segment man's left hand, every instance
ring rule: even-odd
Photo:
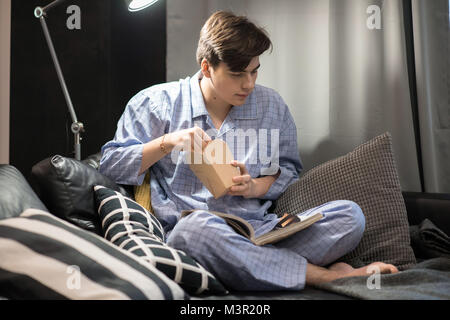
[[[255,181],[250,175],[245,165],[245,164],[236,161],[230,162],[234,166],[239,168],[241,175],[233,177],[232,181],[239,184],[231,187],[228,195],[238,196],[242,196],[246,198],[252,198],[256,195],[254,193],[255,185]]]
[[[235,196],[242,196],[245,198],[259,198],[265,195],[269,189],[272,183],[275,181],[279,174],[272,176],[268,176],[260,178],[252,178],[249,173],[244,163],[241,163],[234,160],[230,163],[234,166],[239,168],[241,175],[233,177],[232,181],[240,184],[232,186],[227,194]]]

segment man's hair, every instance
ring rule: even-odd
[[[200,37],[197,50],[197,61],[200,65],[204,57],[214,68],[218,66],[220,62],[224,62],[228,66],[231,71],[238,72],[243,71],[249,64],[252,59],[260,55],[270,48],[272,48],[272,44],[264,28],[258,27],[244,16],[237,16],[230,12],[224,11],[217,11],[208,18],[200,32]]]

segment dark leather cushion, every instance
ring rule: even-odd
[[[32,176],[34,180],[34,185],[39,196],[51,213],[84,229],[95,233],[101,235],[101,230],[100,219],[96,209],[93,186],[97,185],[102,185],[119,192],[126,196],[132,197],[123,187],[118,185],[110,179],[100,173],[91,166],[80,161],[71,158],[67,158],[56,154],[54,157],[45,159],[32,167]]]
[[[428,219],[440,229],[450,236],[450,194],[442,193],[432,193],[410,192],[403,192],[403,195],[408,214],[408,218],[410,226],[422,224],[423,220]]]
[[[31,188],[24,176],[12,165],[2,164],[0,168],[0,219],[4,219],[19,216],[25,209],[33,208],[43,210],[48,212],[48,210]]]

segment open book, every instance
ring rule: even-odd
[[[237,233],[246,237],[256,245],[261,246],[266,244],[275,243],[284,239],[302,230],[307,228],[319,220],[324,216],[319,212],[313,215],[305,217],[299,217],[295,215],[286,213],[282,216],[280,221],[274,229],[260,236],[255,237],[255,232],[252,226],[244,219],[232,214],[223,213],[215,211],[207,211],[224,219],[228,225],[232,227]],[[197,210],[184,210],[180,213],[182,218],[192,213]]]
[[[218,139],[216,139],[209,142],[202,152],[191,152],[187,153],[187,160],[191,169],[197,177],[206,187],[216,199],[225,195],[233,185],[237,184],[232,181],[232,177],[240,175],[240,169],[230,164],[234,159],[233,155],[225,141]]]

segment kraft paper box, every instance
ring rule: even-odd
[[[216,199],[217,199],[225,195],[233,185],[239,184],[232,181],[233,177],[240,175],[240,169],[230,164],[235,158],[224,140],[216,139],[208,143],[202,153],[193,152],[187,153],[187,160],[191,169],[197,177],[206,187]]]

